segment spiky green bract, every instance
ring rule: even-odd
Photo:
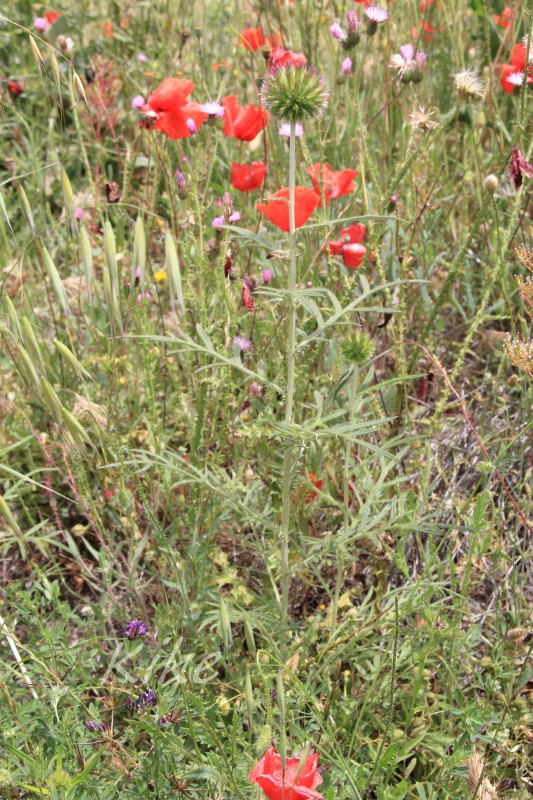
[[[372,355],[374,348],[374,344],[372,339],[369,335],[362,331],[357,331],[342,341],[341,346],[342,351],[346,359],[354,363],[360,364],[368,360]]]
[[[288,65],[267,73],[261,88],[262,103],[270,112],[275,117],[286,122],[300,122],[321,116],[327,106],[329,93],[328,88],[323,78],[316,68],[305,65],[300,66]]]

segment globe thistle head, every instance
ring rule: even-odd
[[[268,72],[261,87],[261,96],[264,107],[268,109],[273,116],[290,123],[300,122],[321,116],[327,106],[329,91],[323,78],[316,68],[305,65],[296,65],[289,64],[274,71]]]
[[[347,360],[356,364],[364,363],[372,356],[374,349],[374,344],[372,339],[368,334],[363,331],[357,331],[347,337],[342,341],[341,346],[343,354]]]
[[[72,776],[64,770],[62,768],[58,768],[49,776],[48,780],[48,784],[51,788],[58,789],[62,789],[67,790],[71,788],[72,784]]]

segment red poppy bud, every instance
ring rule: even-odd
[[[20,95],[25,91],[21,83],[17,81],[8,81],[8,88],[11,93],[16,96]]]
[[[364,245],[354,243],[356,244],[348,244],[343,247],[342,252],[342,256],[345,266],[351,269],[357,269],[361,264],[366,253],[366,249]]]

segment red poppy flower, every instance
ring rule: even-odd
[[[517,71],[524,71],[526,64],[528,60],[527,48],[524,43],[517,43],[513,49],[510,60],[511,65],[515,67]]]
[[[262,213],[274,224],[283,231],[288,232],[290,228],[289,219],[289,188],[286,187],[279,190],[269,198],[268,202],[256,204],[256,208]],[[295,227],[298,228],[305,224],[313,212],[320,204],[320,199],[313,189],[306,187],[295,186]]]
[[[257,51],[259,47],[264,46],[265,41],[262,29],[260,28],[245,28],[240,34],[240,38],[238,44],[248,50],[253,51]]]
[[[303,53],[291,51],[281,47],[274,47],[271,51],[269,57],[269,69],[274,70],[288,65],[297,66],[302,66],[307,63],[307,59]]]
[[[24,89],[21,83],[17,81],[8,81],[8,88],[11,93],[16,96],[23,95]]]
[[[226,97],[222,100],[222,104],[225,110],[223,131],[226,136],[237,138],[244,141],[252,141],[257,135],[266,125],[269,116],[267,110],[261,107],[257,108],[253,105],[245,106],[240,106],[235,95],[231,95]]]
[[[319,493],[323,486],[323,478],[317,479],[317,478],[315,473],[310,471],[308,475],[309,480],[314,487],[315,487],[317,491],[305,491],[305,503],[310,504],[313,500],[317,498]]]
[[[267,167],[265,163],[261,161],[253,161],[251,165],[243,164],[232,162],[231,177],[231,181],[234,188],[240,191],[251,191],[257,189],[262,183],[266,175]]]
[[[493,18],[494,24],[503,28],[508,28],[513,17],[513,12],[511,7],[507,6],[503,11],[501,15],[494,15]]]
[[[191,134],[186,122],[192,118],[197,129],[206,120],[208,115],[200,110],[199,104],[186,100],[194,88],[194,83],[190,80],[175,78],[166,78],[154,92],[150,95],[146,104],[140,110],[145,116],[144,127],[149,127],[163,132],[171,139],[188,138]]]
[[[324,197],[327,206],[331,199],[337,198],[353,192],[355,188],[354,178],[357,174],[357,170],[347,169],[336,171],[332,170],[330,164],[325,164],[315,163],[312,167],[308,167],[307,171],[311,177],[315,191],[319,194],[320,198]]]
[[[309,754],[302,767],[300,757],[287,758],[285,764],[285,770],[283,771],[281,756],[277,753],[274,747],[270,747],[265,756],[256,765],[249,775],[249,779],[258,785],[270,800],[321,800],[322,795],[315,791],[316,787],[322,783],[322,779],[317,770],[318,754]]]
[[[273,34],[269,34],[266,39],[266,44],[272,48],[280,47],[282,43],[281,35],[278,31]]]
[[[53,11],[46,11],[45,14],[45,18],[48,25],[52,25],[60,16],[61,15],[57,12]]]
[[[339,234],[340,240],[329,242],[329,250],[332,255],[341,255],[343,247],[349,244],[360,244],[363,240],[366,234],[366,226],[362,223],[356,223],[348,227],[340,230]]]

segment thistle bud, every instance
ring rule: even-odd
[[[495,193],[498,187],[499,183],[497,176],[493,174],[489,174],[484,181],[484,186],[485,190],[491,194]]]
[[[345,339],[341,344],[342,352],[346,359],[354,363],[359,364],[368,360],[372,355],[374,349],[374,345],[370,336],[363,331],[357,331]]]

